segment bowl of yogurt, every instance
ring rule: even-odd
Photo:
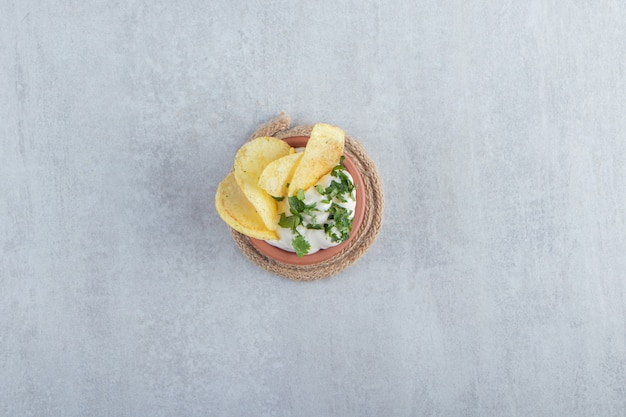
[[[356,166],[349,156],[344,154],[339,164],[323,177],[313,186],[306,190],[299,190],[297,194],[283,199],[277,202],[279,218],[276,230],[279,240],[264,240],[249,238],[252,245],[262,254],[279,262],[296,265],[311,265],[321,263],[330,259],[345,249],[357,234],[364,216],[365,204],[365,193],[363,179]],[[298,151],[302,150],[308,142],[309,136],[294,136],[283,140]]]

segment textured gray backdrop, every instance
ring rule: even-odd
[[[0,416],[626,416],[626,4],[618,0],[444,1],[164,1],[145,2],[1,0],[0,13]],[[234,153],[256,126],[284,110],[297,123],[331,122],[360,140],[378,166],[386,192],[385,226],[374,246],[358,263],[333,279],[298,284],[269,274],[244,259],[213,209],[214,189],[232,165]]]

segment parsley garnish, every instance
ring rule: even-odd
[[[297,234],[292,241],[292,244],[297,256],[301,257],[307,254],[310,248],[310,244],[309,243],[301,234]]]
[[[315,222],[315,217],[312,212],[316,210],[316,203],[308,205],[304,203],[305,196],[303,190],[299,189],[295,196],[288,197],[289,206],[290,206],[289,210],[292,216],[286,216],[285,213],[281,213],[278,225],[282,227],[291,229],[295,235],[292,241],[292,245],[298,257],[301,257],[308,253],[310,247],[309,243],[296,228],[303,223],[303,214],[309,215],[312,219],[314,223],[305,225],[308,228],[318,228]]]
[[[312,216],[312,212],[317,208],[315,203],[308,205],[304,203],[304,193],[302,189],[299,189],[296,195],[288,198],[289,203],[290,207],[290,212],[295,216],[299,216],[301,219],[303,213]]]
[[[325,188],[320,185],[316,185],[317,192],[326,197],[324,202],[328,203],[335,198],[342,202],[347,202],[345,195],[349,196],[353,199],[352,193],[354,189],[354,185],[345,172],[345,168],[343,164],[344,157],[342,156],[338,165],[334,167],[330,174],[338,180],[332,180],[328,187]]]
[[[290,229],[295,232],[296,231],[296,227],[301,223],[301,217],[297,216],[290,216],[288,217],[283,213],[282,212],[278,223],[281,227]]]
[[[330,237],[332,242],[342,242],[348,239],[352,225],[352,221],[349,216],[352,212],[341,206],[333,203],[329,209],[329,220],[331,220],[335,223],[326,224],[324,227],[326,234]]]

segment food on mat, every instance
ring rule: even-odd
[[[298,258],[337,245],[347,240],[351,230],[356,204],[356,188],[352,177],[343,165],[343,155],[345,136],[341,128],[321,123],[314,126],[306,146],[300,153],[283,141],[272,137],[263,137],[252,140],[241,147],[235,156],[234,170],[218,186],[215,202],[218,213],[227,224],[242,234],[265,241],[269,244],[288,251],[295,252]]]

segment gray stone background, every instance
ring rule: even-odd
[[[0,392],[0,416],[626,416],[626,4],[618,0],[444,1],[164,1],[144,2],[0,1]],[[230,169],[235,152],[257,126],[282,111],[290,113],[294,123],[332,122],[360,140],[378,167],[386,193],[385,224],[377,241],[360,261],[336,277],[312,283],[292,282],[266,273],[241,255],[212,206],[216,186]]]

